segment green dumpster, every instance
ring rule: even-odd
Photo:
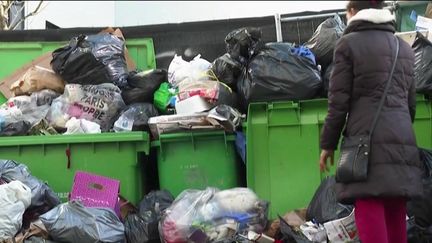
[[[209,186],[224,189],[234,188],[239,186],[239,170],[235,148],[235,135],[229,135],[222,131],[214,131],[210,132],[194,132],[170,134],[162,134],[158,140],[153,142],[152,146],[156,148],[157,152],[157,159],[160,189],[164,189],[168,190],[175,196],[179,195],[184,189],[204,189]]]
[[[317,99],[297,102],[254,103],[249,106],[247,126],[247,185],[252,189],[262,198],[270,201],[270,218],[276,218],[278,214],[282,215],[291,210],[306,207],[310,201],[321,180],[326,175],[320,174],[318,162],[320,151],[319,143],[321,129],[327,114],[327,99]],[[432,124],[431,101],[424,98],[425,97],[418,94],[416,118],[414,124],[414,128],[419,146],[428,148],[432,147]],[[331,167],[331,174],[334,173],[335,167]],[[334,158],[339,158],[337,150]]]
[[[271,202],[269,214],[271,218],[276,218],[278,214],[283,215],[291,209],[302,208],[307,206],[321,180],[318,163],[317,163],[319,151],[318,141],[319,137],[318,116],[314,114],[302,115],[298,104],[294,102],[275,102],[271,103],[260,103],[250,104],[248,113],[247,130],[247,185],[256,192],[259,197]]]
[[[145,185],[144,174],[142,170],[141,155],[149,154],[150,144],[148,133],[144,132],[130,132],[124,133],[81,134],[73,135],[30,136],[16,137],[2,137],[0,140],[0,149],[1,159],[6,159],[15,160],[28,166],[32,174],[48,184],[59,196],[62,201],[67,201],[69,193],[72,187],[74,175],[76,171],[80,170],[120,180],[120,194],[132,202],[137,204],[142,198],[146,189]]]
[[[16,70],[27,63],[46,53],[54,50],[68,43],[69,42],[0,42],[0,65],[0,80],[1,80],[11,74]],[[142,38],[140,39],[130,39],[126,40],[126,44],[129,54],[136,64],[138,69],[144,70],[157,68],[156,67],[155,55],[153,41],[151,38]],[[4,103],[6,100],[4,96],[0,93],[0,104]]]

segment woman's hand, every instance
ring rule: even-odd
[[[325,150],[323,149],[320,156],[320,162],[319,160],[320,167],[320,171],[322,172],[326,171],[328,172],[330,170],[328,166],[327,165],[327,161],[330,157],[330,161],[331,165],[334,165],[334,150]]]

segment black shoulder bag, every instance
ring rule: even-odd
[[[336,172],[336,181],[340,183],[349,183],[366,181],[368,174],[368,167],[370,155],[371,141],[372,135],[375,129],[382,108],[389,89],[395,68],[399,52],[399,41],[396,37],[396,52],[390,75],[387,82],[376,113],[369,133],[368,135],[364,135],[344,137],[342,141],[340,157]]]

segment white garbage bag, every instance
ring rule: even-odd
[[[182,59],[182,57],[175,55],[168,69],[168,80],[173,87],[177,87],[180,82],[185,81],[189,81],[208,80],[208,71],[212,68],[212,64],[206,60],[201,58],[201,55],[197,55],[192,61],[188,62]]]
[[[125,106],[125,104],[121,96],[121,92],[119,88],[113,84],[109,83],[105,83],[97,85],[88,85],[70,84],[66,85],[64,94],[61,96],[53,100],[51,107],[47,115],[47,119],[51,125],[57,128],[65,128],[66,123],[70,118],[74,117],[78,119],[85,119],[99,124],[102,131],[107,131],[111,129],[119,113]]]
[[[0,241],[12,238],[20,229],[22,225],[22,218],[25,211],[30,205],[32,196],[30,188],[25,185],[19,181],[13,181],[7,184],[0,185]]]
[[[101,133],[100,125],[94,122],[89,121],[85,119],[77,119],[73,117],[68,121],[67,120],[66,125],[67,131],[63,134],[92,134]]]

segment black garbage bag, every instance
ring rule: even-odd
[[[11,123],[6,125],[0,132],[0,136],[26,136],[31,126],[31,124],[27,121],[19,121],[17,122]]]
[[[126,105],[128,105],[136,103],[149,102],[150,96],[151,96],[150,92],[140,88],[135,88],[128,86],[124,88],[123,88],[121,92],[121,94],[122,98]]]
[[[217,100],[215,103],[216,106],[221,105],[226,105],[230,106],[234,108],[238,108],[239,107],[239,103],[238,94],[236,93],[230,88],[224,84],[223,83],[219,83],[218,96]]]
[[[237,81],[239,77],[241,74],[242,67],[241,63],[232,58],[231,58],[230,54],[227,53],[222,56],[214,60],[213,64],[212,65],[212,70],[221,83],[222,82],[229,86],[229,87],[235,91],[237,90]]]
[[[322,82],[319,71],[311,59],[303,56],[299,56],[291,52],[292,45],[288,43],[267,43],[263,49],[254,57],[251,60],[248,65],[244,70],[238,82],[238,91],[239,95],[242,100],[242,106],[246,108],[249,102],[287,100],[298,100],[314,98],[318,93],[322,87]]]
[[[234,30],[228,34],[225,38],[226,48],[227,52],[233,59],[238,61],[242,64],[246,64],[251,57],[261,48],[263,44],[261,41],[262,32],[260,28],[250,27],[244,27],[246,28],[241,28]]]
[[[327,66],[323,73],[323,78],[322,76],[323,84],[323,96],[326,97],[328,96],[329,86],[330,79],[331,75],[332,72],[334,67],[334,63],[331,63],[331,64]]]
[[[9,183],[10,181],[17,180],[28,186],[31,189],[32,193],[31,205],[27,209],[23,217],[24,219],[23,225],[28,225],[32,221],[42,214],[50,210],[54,207],[61,203],[57,195],[44,183],[42,181],[31,175],[29,170],[26,165],[17,163],[17,162],[10,160],[0,160],[0,178],[5,181]]]
[[[155,92],[159,86],[164,82],[168,81],[167,71],[163,69],[152,69],[154,70],[150,70],[142,72],[136,73],[137,72],[132,72],[129,74],[128,81],[129,86],[138,88],[154,90]]]
[[[36,103],[38,105],[36,106],[51,105],[53,100],[61,95],[61,94],[56,92],[56,91],[48,89],[45,89],[37,92],[33,92],[31,95],[32,102]]]
[[[139,73],[131,72],[128,79],[128,85],[122,89],[122,97],[126,105],[131,105],[129,104],[144,102],[151,103],[153,102],[154,94],[158,89],[162,83],[167,81],[167,70],[157,69],[155,70],[147,71]]]
[[[125,223],[125,230],[126,236],[128,243],[137,243],[160,242],[160,237],[158,227],[162,214],[172,203],[174,200],[174,198],[169,191],[164,190],[160,191],[153,191],[146,195],[139,205],[139,213],[135,214],[131,214],[126,218]]]
[[[124,40],[114,35],[106,33],[94,35],[82,35],[72,38],[68,45],[57,49],[52,53],[53,59],[51,65],[54,71],[62,77],[67,83],[90,84],[113,83],[120,87],[124,87],[127,83],[128,72],[124,52]]]
[[[418,31],[416,38],[412,46],[415,54],[415,58],[414,73],[416,85],[417,92],[423,94],[432,95],[432,69],[430,68],[432,65],[432,43]]]
[[[114,124],[114,131],[118,132],[125,131],[149,131],[148,120],[152,117],[159,116],[158,112],[154,105],[149,103],[137,103],[127,107],[123,111],[120,116]]]
[[[139,205],[139,209],[140,213],[151,211],[156,215],[161,216],[161,213],[171,205],[175,198],[173,196],[169,191],[165,190],[160,190],[158,191],[152,191],[143,198]]]
[[[333,53],[338,39],[342,36],[344,31],[346,27],[342,21],[339,15],[336,14],[332,17],[327,19],[319,25],[311,38],[304,45],[310,49],[314,54],[316,58],[317,63],[321,65],[324,70],[333,60]]]
[[[407,233],[408,243],[432,243],[432,226],[425,228],[420,226],[415,223],[415,219],[416,218],[412,217],[407,221]]]
[[[124,223],[125,231],[126,238],[128,243],[147,243],[152,242],[156,243],[160,242],[158,228],[158,221],[154,221],[154,219],[149,215],[137,213],[139,214],[129,214],[126,218]]]
[[[280,240],[284,243],[312,243],[312,241],[308,240],[307,237],[302,234],[302,232],[298,232],[294,231],[291,227],[283,218],[279,216],[280,224],[280,231],[276,239]]]
[[[424,149],[419,149],[420,157],[424,165],[425,169],[424,177],[422,179],[424,192],[421,198],[415,198],[407,202],[407,207],[408,215],[415,218],[415,222],[418,226],[426,228],[432,226],[432,151]]]
[[[85,207],[78,201],[70,201],[54,208],[48,212],[40,216],[40,219],[48,231],[51,238],[56,241],[63,242],[78,242],[82,243],[107,242],[118,243],[125,241],[125,232],[123,224],[116,215],[115,212],[108,208],[89,208]]]
[[[315,219],[318,223],[323,224],[327,222],[342,218],[349,216],[353,209],[352,206],[345,205],[338,203],[335,190],[336,181],[334,176],[331,176],[322,181],[319,187],[315,193],[308,207],[306,215],[306,220],[309,221]]]

